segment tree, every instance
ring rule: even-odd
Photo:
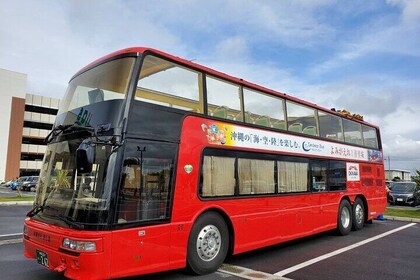
[[[401,181],[401,178],[398,176],[397,176],[393,178],[392,181],[396,182]]]
[[[420,186],[420,170],[416,170],[417,175],[416,173],[416,175],[411,177],[412,179],[412,181],[416,182],[417,185]]]
[[[57,173],[56,177],[54,179],[55,183],[55,187],[62,188],[70,188],[70,182],[68,178],[68,171],[66,170],[59,170],[55,173]]]

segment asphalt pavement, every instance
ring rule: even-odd
[[[386,221],[375,221],[371,224],[366,224],[362,231],[352,232],[347,236],[338,236],[333,232],[328,232],[308,237],[231,257],[227,259],[224,265],[218,272],[204,276],[191,276],[180,270],[166,272],[138,277],[124,278],[145,280],[160,279],[166,280],[173,279],[200,279],[204,280],[217,279],[312,279],[379,279],[383,280],[400,279],[418,279],[418,262],[420,258],[419,246],[420,242],[420,225],[416,223],[401,222],[385,220]],[[23,245],[21,239],[21,234],[24,216],[31,206],[0,206],[0,279],[11,279],[15,280],[24,279],[65,279],[62,274],[50,271],[38,265],[35,260],[26,259],[23,255]]]

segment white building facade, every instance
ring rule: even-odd
[[[3,69],[0,69],[0,153],[0,180],[7,180],[26,175],[38,175],[42,162],[46,146],[44,139],[48,134],[52,127],[59,107],[59,99],[27,93],[27,75]]]

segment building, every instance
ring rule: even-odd
[[[411,171],[398,169],[392,169],[388,170],[385,170],[385,178],[390,181],[396,177],[398,177],[403,181],[411,181]]]
[[[0,112],[1,116],[0,121],[0,129],[3,133],[0,134],[0,180],[3,179],[7,180],[26,175],[38,175],[41,167],[46,145],[44,141],[50,130],[51,130],[57,114],[60,100],[55,98],[30,94],[26,93],[27,81],[27,75],[3,69],[0,69],[0,105]]]

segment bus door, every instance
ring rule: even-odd
[[[140,269],[151,272],[158,268],[167,269],[169,265],[170,245],[169,204],[171,190],[174,159],[177,145],[152,141],[128,141],[126,148],[122,174],[118,197],[117,214],[117,227],[123,228],[113,231],[112,249],[113,253],[112,262],[113,271],[124,268],[133,271]]]

